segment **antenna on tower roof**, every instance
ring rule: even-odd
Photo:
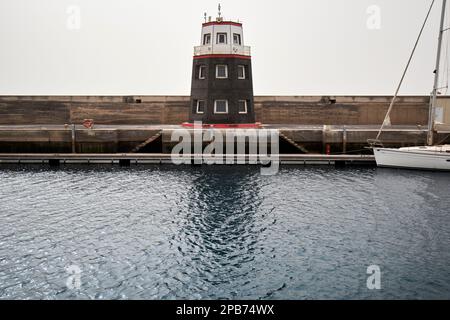
[[[204,16],[205,24],[207,21],[207,14],[205,11]]]
[[[221,5],[219,2],[218,7],[218,17],[221,18]]]

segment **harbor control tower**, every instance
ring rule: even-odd
[[[189,122],[201,121],[205,124],[254,124],[255,120],[250,47],[244,45],[243,25],[239,22],[227,21],[222,18],[219,4],[219,14],[214,22],[205,15],[205,21],[202,26],[201,39],[201,45],[194,48],[191,91],[191,105],[189,115]]]

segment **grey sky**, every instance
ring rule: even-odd
[[[182,1],[114,0],[0,0],[0,94],[104,94],[189,95],[193,47],[199,44],[204,11],[215,18],[218,1],[204,0]],[[244,24],[245,44],[252,47],[255,95],[378,94],[393,94],[431,0],[222,0],[223,15],[229,19],[240,19]],[[401,93],[406,94],[430,94],[432,83],[441,0],[437,0]],[[381,9],[381,30],[367,28],[368,9],[373,4]],[[81,11],[80,30],[72,30],[66,26],[70,15],[66,11],[70,5],[78,5]]]

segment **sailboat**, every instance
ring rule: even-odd
[[[430,170],[446,170],[450,171],[450,145],[434,145],[434,124],[436,104],[437,103],[438,85],[443,34],[448,28],[444,29],[444,25],[446,5],[446,0],[443,0],[441,17],[435,75],[433,90],[430,102],[427,141],[427,145],[423,146],[418,146],[398,148],[384,148],[382,143],[379,139],[385,125],[390,123],[389,116],[414,53],[435,1],[433,0],[413,50],[398,87],[385,118],[376,138],[368,140],[373,150],[377,166],[384,167]]]

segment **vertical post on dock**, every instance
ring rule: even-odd
[[[343,154],[345,154],[347,150],[346,151],[347,147],[347,131],[344,125],[343,130],[343,134],[342,132],[343,140],[342,138],[343,142],[343,151],[342,149]]]
[[[72,148],[72,153],[76,153],[76,145],[75,128],[75,124],[72,124],[71,136]]]

